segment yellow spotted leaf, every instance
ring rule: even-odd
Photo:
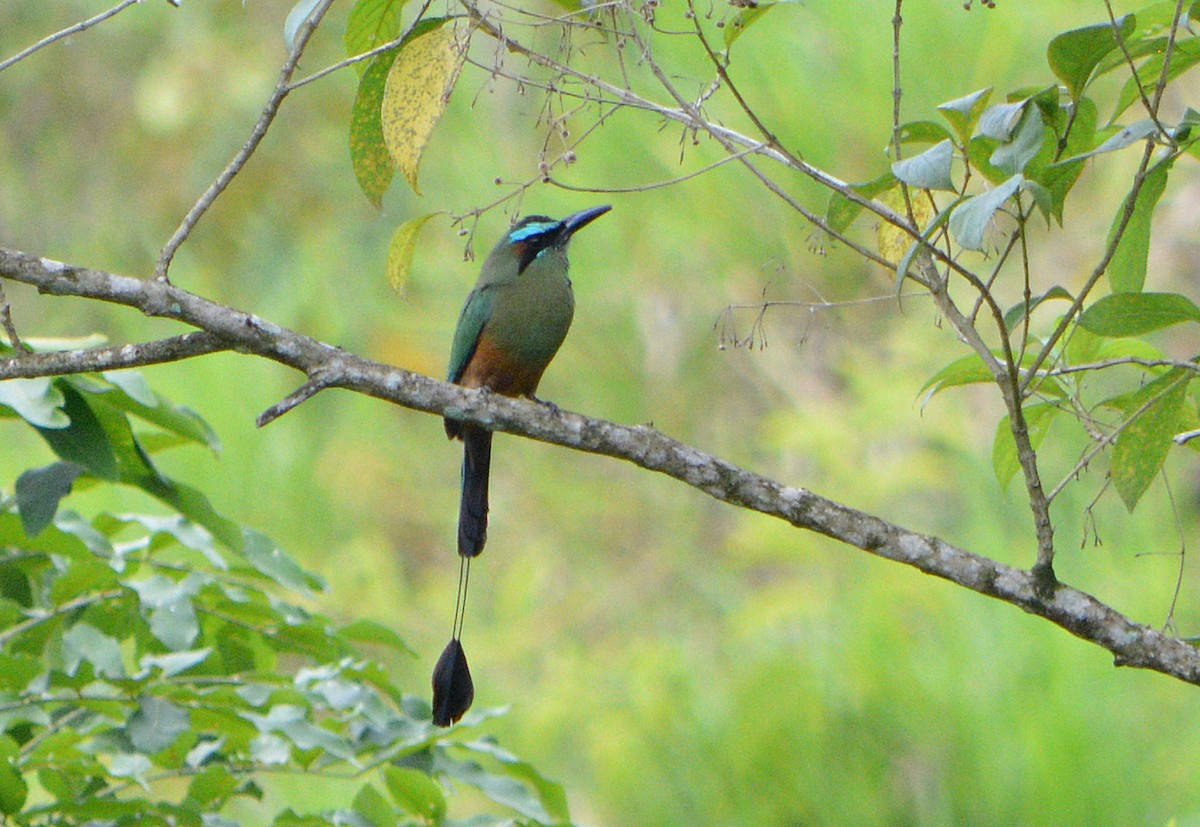
[[[387,275],[390,286],[399,294],[403,296],[410,277],[414,255],[419,234],[425,223],[439,213],[432,213],[408,221],[398,227],[391,240],[387,262]]]
[[[381,124],[388,152],[415,192],[420,194],[417,182],[421,156],[445,108],[461,68],[465,51],[458,45],[453,26],[442,26],[409,41],[404,45],[389,72],[381,108]]]
[[[909,234],[886,222],[881,224],[878,233],[878,250],[881,256],[890,262],[900,262],[915,241]],[[917,227],[923,230],[935,218],[935,206],[928,192],[910,187],[909,191],[914,217]],[[900,215],[906,215],[906,207],[901,189],[897,186],[882,195],[879,200]]]

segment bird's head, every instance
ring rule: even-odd
[[[517,272],[521,272],[541,254],[548,249],[564,250],[574,233],[611,209],[610,205],[602,205],[577,212],[560,220],[539,215],[527,216],[520,221],[502,238],[489,258],[501,256],[515,258],[518,263]]]

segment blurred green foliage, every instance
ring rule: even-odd
[[[514,705],[480,727],[566,786],[576,821],[618,824],[1061,824],[1200,823],[1200,795],[1188,769],[1200,760],[1196,690],[1160,676],[1115,670],[1106,654],[1018,612],[609,461],[501,436],[495,445],[490,550],[477,562],[467,638],[480,706]],[[992,436],[1003,407],[984,390],[957,391],[919,405],[920,386],[958,352],[927,303],[886,301],[822,310],[774,308],[764,319],[767,349],[721,349],[715,324],[728,304],[780,299],[845,301],[890,295],[892,279],[837,248],[820,250],[807,226],[731,165],[678,186],[613,197],[614,214],[572,249],[577,320],[541,391],[561,406],[624,422],[642,421],[753,469],[1024,567],[1035,555],[1027,504],[998,488],[991,467]],[[377,213],[358,190],[346,143],[357,74],[348,69],[292,93],[265,144],[178,255],[171,274],[177,284],[371,357],[441,376],[456,315],[479,262],[463,262],[464,241],[485,251],[508,220],[496,210],[480,218],[476,243],[437,218],[426,225],[403,300],[390,293],[384,271],[392,230],[417,214],[474,209],[537,172],[543,98],[468,66],[422,164],[422,199],[395,185]],[[122,273],[145,275],[179,218],[246,137],[282,63],[287,0],[147,3],[0,73],[0,243]],[[323,394],[259,433],[252,420],[299,382],[277,366],[227,354],[145,371],[157,390],[204,413],[225,444],[219,460],[199,448],[181,448],[156,460],[209,495],[218,511],[267,533],[331,584],[320,610],[342,621],[371,618],[397,630],[422,657],[389,662],[396,685],[419,692],[450,627],[459,456],[436,419],[341,393]],[[846,180],[869,181],[888,170],[891,109],[891,4],[782,4],[736,40],[738,82],[787,146]],[[1096,21],[1100,6],[1051,1],[964,10],[957,1],[905,5],[905,112],[914,117],[986,85],[1007,91],[1046,78],[1046,44],[1058,31]],[[1059,575],[1148,623],[1165,618],[1176,585],[1181,539],[1161,484],[1128,514],[1096,474],[1056,499]],[[577,186],[614,187],[668,179],[721,157],[717,149],[623,112],[584,145],[566,177]],[[1127,185],[1118,164],[1082,178],[1059,233],[1034,232],[1034,270],[1063,281],[1086,276]],[[41,335],[104,334],[116,342],[175,331],[167,323],[78,301],[42,299],[6,285],[20,330]],[[1195,169],[1160,204],[1150,289],[1168,290],[1194,269]],[[97,10],[93,2],[0,4],[0,57]],[[5,429],[0,482],[51,459],[40,439]],[[346,10],[338,3],[301,65],[302,75],[340,59]],[[77,510],[152,511],[157,504],[139,491],[98,488],[76,494]],[[564,215],[599,198],[542,186],[527,192],[520,210]],[[1188,549],[1195,545],[1196,480],[1175,472],[1171,486]],[[291,807],[330,807],[337,793],[302,780],[273,791]],[[1189,558],[1175,620],[1184,634],[1195,632],[1197,587]],[[710,69],[680,42],[671,64],[699,90]],[[1044,461],[1069,470],[1083,442],[1066,438]],[[744,335],[755,315],[732,316]],[[823,204],[813,184],[795,190]]]

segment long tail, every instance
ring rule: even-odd
[[[464,459],[462,469],[460,510],[458,528],[458,552],[461,556],[471,558],[481,553],[486,541],[488,506],[488,493],[492,432],[472,426],[463,426],[462,433],[464,448]]]

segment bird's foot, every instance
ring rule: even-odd
[[[563,412],[561,408],[551,401],[542,399],[530,393],[529,399],[550,409],[553,414],[558,415]]]

